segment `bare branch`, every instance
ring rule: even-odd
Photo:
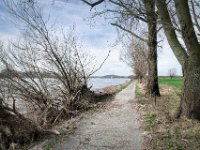
[[[198,21],[199,17],[196,12],[194,1],[195,0],[190,0],[190,2],[192,10],[192,15],[194,20],[194,24],[195,24],[199,32],[200,32],[200,25]]]
[[[116,23],[111,23],[111,25],[115,26],[126,32],[139,39],[144,42],[148,42],[146,41],[148,40],[141,37],[135,33],[129,30],[124,27],[123,27],[120,25]]]
[[[100,67],[97,67],[94,71],[89,74],[89,76],[93,75],[95,73],[102,68],[102,67],[108,58],[110,54],[110,51],[109,51],[107,56],[104,60],[99,66]]]
[[[97,5],[98,5],[105,1],[106,0],[99,0],[93,3],[91,3],[86,0],[80,0],[82,1],[88,5],[91,6],[91,9]]]

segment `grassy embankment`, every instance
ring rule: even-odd
[[[139,106],[142,110],[142,118],[144,121],[144,130],[145,130],[144,134],[146,138],[146,145],[147,149],[158,150],[200,150],[200,122],[194,120],[190,120],[185,118],[176,119],[175,117],[178,111],[179,106],[180,102],[181,90],[183,82],[182,78],[175,78],[171,79],[166,77],[161,77],[163,78],[159,78],[161,97],[157,97],[156,106],[154,102],[154,98],[150,98],[145,96],[144,92],[145,90],[143,85],[138,84],[136,87],[136,96],[138,100]]]
[[[111,93],[114,95],[120,92],[128,86],[131,82],[130,80],[129,82],[123,83],[125,84],[121,84],[117,86],[116,85],[116,89],[114,89]]]

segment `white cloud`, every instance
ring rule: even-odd
[[[42,0],[42,5],[43,3],[45,9],[43,13],[47,15],[50,14],[51,18],[49,23],[51,24],[55,22],[55,28],[59,28],[61,25],[64,29],[68,29],[74,25],[76,26],[76,31],[77,35],[83,46],[83,48],[89,50],[97,59],[97,64],[100,64],[105,58],[109,50],[111,50],[110,56],[103,67],[95,75],[115,74],[124,75],[128,75],[132,74],[132,70],[125,64],[119,60],[121,46],[120,45],[113,47],[112,46],[116,39],[117,33],[115,29],[107,23],[106,24],[104,19],[99,17],[91,21],[90,19],[91,15],[90,8],[86,5],[78,1],[62,2],[66,0],[55,1],[55,3],[50,2],[45,0]],[[181,74],[181,69],[169,46],[166,41],[163,44],[163,48],[162,52],[159,52],[158,63],[159,75],[167,75],[168,69],[173,67],[177,68],[179,74]],[[10,21],[6,22],[5,15],[3,20],[1,20],[2,24],[0,23],[0,40],[13,39],[17,37],[16,27],[15,29],[12,25],[10,27]],[[0,11],[1,14],[1,8]]]

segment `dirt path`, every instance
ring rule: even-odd
[[[113,101],[109,105],[106,109],[100,110],[84,119],[80,123],[80,125],[73,135],[70,136],[66,139],[60,144],[56,146],[55,150],[141,150],[143,140],[139,122],[137,118],[139,117],[138,112],[133,108],[134,99],[135,83],[131,83],[128,87],[116,95]]]

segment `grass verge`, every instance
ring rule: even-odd
[[[132,81],[125,83],[117,86],[116,89],[114,89],[111,93],[114,95],[120,92],[128,86],[131,82]]]
[[[144,98],[145,94],[144,93],[141,89],[140,85],[138,84],[136,84],[135,91],[135,95],[137,99],[140,104],[144,104]]]
[[[143,124],[145,132],[144,137],[145,135],[145,148],[149,150],[200,150],[200,122],[198,121],[188,119],[184,118],[176,119],[175,116],[178,110],[180,103],[180,96],[177,91],[181,92],[182,79],[173,79],[167,78],[163,79],[159,79],[160,85],[161,97],[158,97],[156,105],[154,104],[154,100],[144,94],[145,92],[143,86],[138,84],[138,90],[136,87],[136,96],[140,105],[141,105],[142,111]]]

